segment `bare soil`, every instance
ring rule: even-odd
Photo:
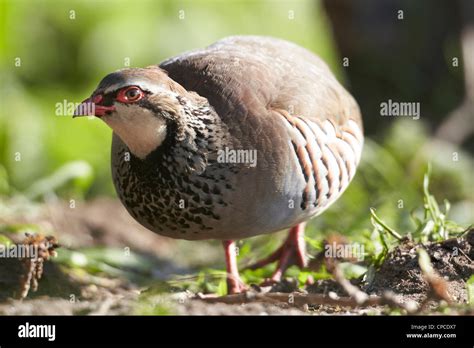
[[[223,263],[217,243],[176,241],[154,234],[137,224],[117,201],[109,199],[98,199],[77,206],[74,210],[62,203],[44,206],[34,214],[18,214],[5,218],[3,224],[33,223],[40,225],[45,232],[53,232],[58,241],[63,249],[75,250],[86,247],[102,246],[126,248],[152,261],[154,268],[150,282],[164,280],[175,274],[191,274],[204,266],[215,266]],[[82,272],[73,272],[51,260],[45,263],[43,275],[36,292],[30,291],[26,298],[19,299],[19,283],[25,271],[20,261],[16,259],[0,259],[0,314],[6,315],[51,314],[77,315],[100,314],[139,314],[137,304],[148,287],[131,279],[93,275]],[[445,281],[454,303],[465,304],[467,300],[466,281],[474,272],[474,232],[472,231],[461,238],[423,245],[406,242],[393,249],[372,279],[363,283],[359,280],[352,281],[370,295],[380,295],[387,290],[395,292],[401,301],[412,300],[421,303],[427,298],[430,289],[418,265],[417,249],[423,247],[430,255],[432,265]],[[228,315],[305,315],[309,314],[332,315],[358,315],[387,313],[383,306],[358,308],[323,305],[311,305],[296,307],[289,304],[267,301],[241,304],[209,303],[195,298],[194,294],[188,293],[179,300],[171,300],[170,314],[187,315],[191,314]],[[294,280],[286,280],[272,287],[269,291],[282,293],[303,292],[318,294],[334,294],[345,296],[343,289],[333,280],[320,280],[299,290]],[[13,239],[22,239],[14,234]],[[462,313],[473,313],[469,310]]]

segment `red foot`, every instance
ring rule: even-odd
[[[223,245],[225,250],[226,265],[227,271],[227,290],[229,294],[233,294],[240,293],[247,290],[239,275],[238,270],[236,256],[236,249],[235,242],[227,240],[228,241],[223,241]]]
[[[295,265],[301,268],[306,267],[306,251],[304,237],[304,231],[305,223],[300,223],[290,229],[288,237],[281,247],[268,257],[248,267],[250,269],[257,269],[274,262],[278,260],[277,268],[269,279],[264,282],[265,285],[281,281],[281,279],[284,273],[290,266]]]

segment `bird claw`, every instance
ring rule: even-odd
[[[304,235],[304,225],[303,223],[296,226],[291,229],[288,237],[281,247],[269,256],[245,268],[248,269],[257,269],[277,261],[278,259],[278,264],[276,269],[270,278],[265,279],[261,286],[270,286],[281,281],[281,279],[285,271],[292,265],[296,265],[301,269],[305,267],[307,263],[306,258]]]
[[[227,288],[228,294],[237,294],[245,292],[249,290],[249,288],[244,284],[240,278],[236,279],[237,278],[228,275],[227,280]]]

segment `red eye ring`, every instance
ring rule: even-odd
[[[137,86],[129,86],[120,90],[117,95],[116,100],[122,103],[131,103],[136,102],[144,97],[145,93]]]

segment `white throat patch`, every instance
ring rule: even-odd
[[[129,105],[127,106],[115,103],[116,112],[111,115],[106,115],[100,118],[110,126],[113,130],[128,147],[133,154],[139,158],[143,159],[151,152],[161,145],[166,137],[167,130],[165,120],[156,116],[149,110],[140,107],[136,105]]]

